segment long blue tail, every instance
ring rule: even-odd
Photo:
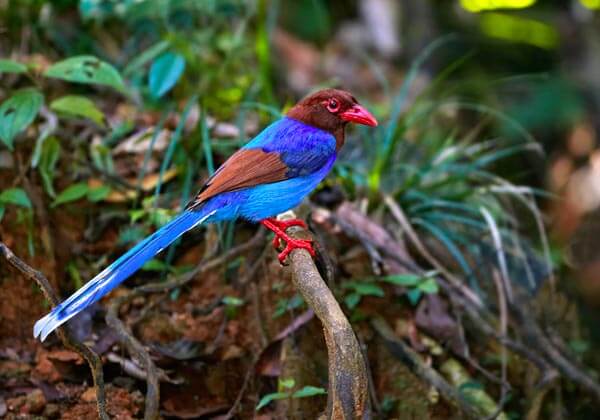
[[[194,211],[185,211],[167,224],[143,240],[119,258],[66,300],[56,307],[48,314],[36,322],[34,326],[34,337],[39,337],[43,341],[54,330],[90,305],[97,301],[139,269],[142,265],[170,244],[187,231],[207,220],[215,211],[205,214],[200,210]]]

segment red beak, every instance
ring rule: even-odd
[[[341,113],[340,116],[343,120],[350,122],[371,126],[377,126],[378,124],[377,120],[363,107],[361,105],[355,104],[353,107]]]

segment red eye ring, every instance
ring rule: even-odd
[[[334,98],[333,98],[328,101],[327,106],[328,111],[334,113],[340,110],[340,105],[339,101]]]

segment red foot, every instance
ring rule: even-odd
[[[284,264],[285,260],[292,250],[300,248],[308,251],[313,258],[315,256],[315,252],[312,246],[311,240],[299,239],[295,239],[291,237],[286,233],[286,229],[293,226],[299,226],[305,228],[307,228],[306,224],[302,220],[296,219],[285,221],[281,221],[272,218],[261,221],[261,224],[275,233],[275,237],[273,240],[273,245],[275,249],[279,248],[283,239],[286,243],[286,246],[283,251],[279,253],[278,258],[281,264]]]

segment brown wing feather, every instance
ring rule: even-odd
[[[277,182],[287,179],[286,174],[289,168],[281,160],[279,154],[275,152],[266,152],[260,149],[241,149],[232,155],[215,173],[206,183],[196,197],[188,206],[188,208],[193,208],[219,193],[238,190],[244,188],[260,184]]]

